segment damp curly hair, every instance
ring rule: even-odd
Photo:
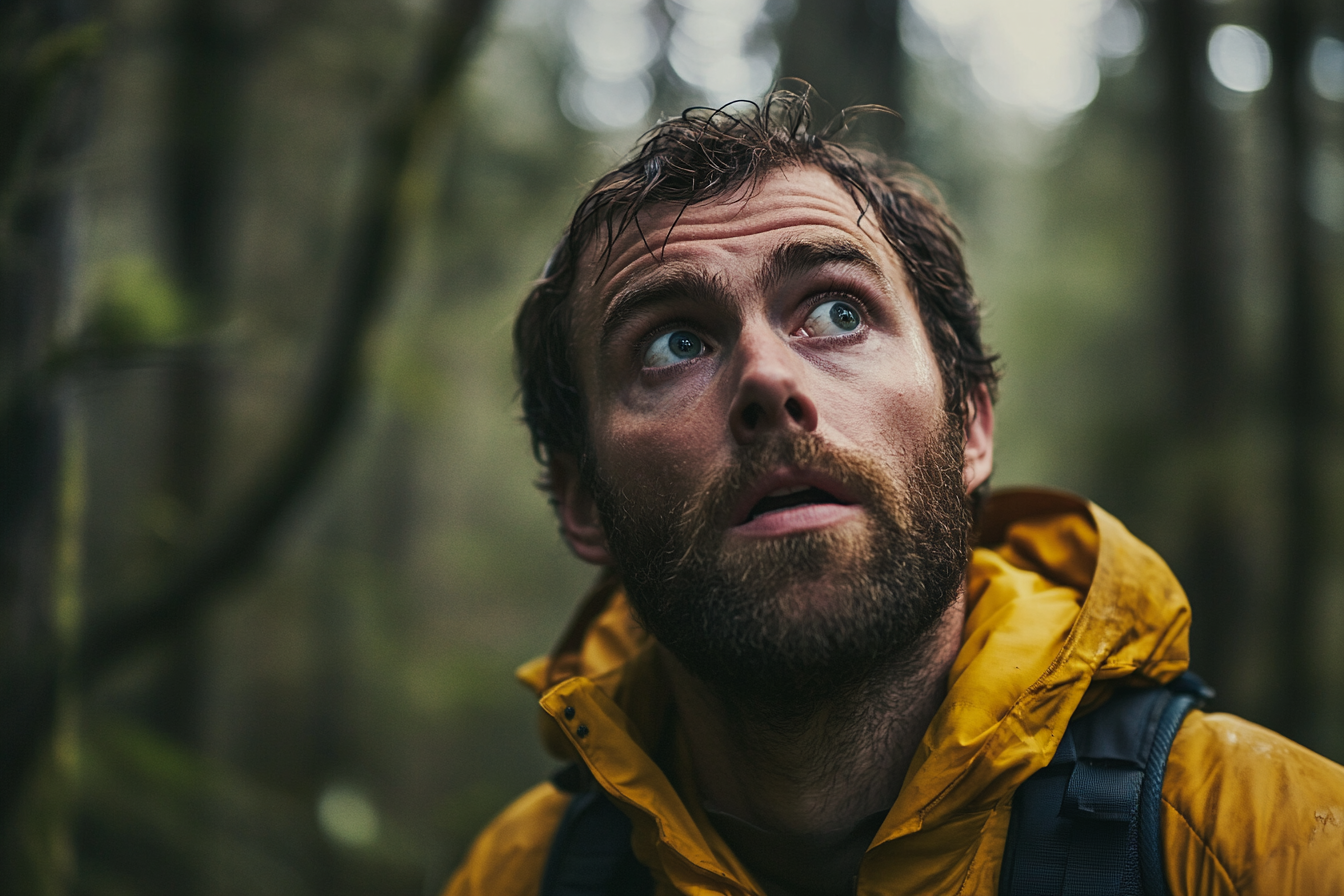
[[[903,264],[942,375],[948,413],[964,420],[968,396],[981,384],[994,396],[999,375],[996,358],[981,342],[980,306],[965,269],[960,232],[945,211],[935,188],[911,167],[866,150],[844,146],[837,139],[859,115],[890,111],[872,106],[846,108],[821,130],[812,132],[813,107],[806,87],[800,92],[775,90],[758,103],[740,102],[717,108],[693,107],[645,132],[629,159],[597,180],[581,202],[540,277],[523,303],[514,326],[515,366],[521,389],[523,419],[530,431],[534,455],[543,464],[559,452],[583,459],[588,439],[584,405],[570,350],[570,300],[582,259],[592,249],[601,267],[618,239],[633,226],[639,231],[638,213],[654,206],[689,206],[754,189],[768,174],[785,167],[814,166],[830,174],[853,198],[859,218],[875,213],[884,236]]]

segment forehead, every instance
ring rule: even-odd
[[[601,258],[606,243],[597,239],[585,252],[576,281],[575,317],[591,322],[600,317],[612,297],[635,281],[669,265],[687,264],[722,275],[761,264],[774,248],[791,239],[850,242],[881,264],[892,280],[904,280],[900,261],[883,236],[873,210],[864,215],[853,197],[830,175],[817,167],[805,166],[773,170],[750,191],[746,186],[725,197],[686,207],[672,203],[648,208],[615,242],[608,258]]]

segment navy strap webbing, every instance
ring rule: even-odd
[[[1098,710],[1071,721],[1052,761],[1020,786],[1014,798],[1007,844],[1000,874],[1000,896],[1166,896],[1160,835],[1161,789],[1167,758],[1176,734],[1189,711],[1212,696],[1212,691],[1196,676],[1188,672],[1163,689],[1120,689]]]

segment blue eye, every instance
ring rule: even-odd
[[[643,361],[644,366],[653,368],[666,367],[684,360],[692,359],[704,354],[705,348],[703,341],[693,333],[686,331],[673,331],[656,338],[646,351]]]
[[[808,335],[815,336],[841,335],[856,330],[862,321],[859,311],[853,304],[844,301],[834,300],[822,304],[813,310],[805,322],[803,328]]]

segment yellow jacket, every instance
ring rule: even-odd
[[[968,573],[968,610],[962,647],[950,672],[947,696],[924,735],[895,803],[864,857],[858,894],[996,894],[1013,793],[1020,783],[1049,762],[1073,713],[1096,706],[1112,688],[1163,684],[1188,665],[1189,603],[1164,561],[1097,506],[1062,494],[1021,491],[999,494],[989,505]],[[581,760],[633,821],[632,847],[658,883],[658,894],[761,894],[759,888],[707,820],[693,789],[669,696],[648,637],[633,621],[618,582],[608,578],[585,600],[554,653],[520,668],[519,677],[541,695],[543,740],[558,757]],[[1230,715],[1195,712],[1188,717],[1173,745],[1164,781],[1161,825],[1166,875],[1172,894],[1344,894],[1344,769],[1268,730]],[[444,896],[530,896],[537,893],[550,840],[570,797],[545,782],[523,795],[482,831]]]

